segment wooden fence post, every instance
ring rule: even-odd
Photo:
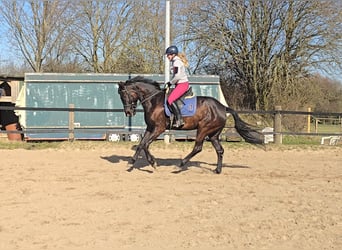
[[[311,131],[311,116],[312,115],[308,114],[307,119],[307,133],[310,133]],[[307,110],[309,112],[311,112],[311,108],[309,106]]]
[[[282,130],[281,113],[278,111],[282,111],[281,106],[275,106],[274,126],[274,143],[277,144],[282,144],[282,136],[281,132]]]
[[[75,115],[73,110],[69,110],[69,141],[74,141],[75,137],[74,132],[74,127]],[[69,109],[74,109],[74,104],[69,104]]]

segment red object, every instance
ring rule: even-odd
[[[8,133],[7,136],[8,134],[8,139],[11,141],[20,141],[22,140],[21,135],[20,133]],[[5,127],[6,131],[18,131],[18,125],[17,123],[14,123],[10,124],[6,126]]]

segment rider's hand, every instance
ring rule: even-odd
[[[169,87],[171,87],[171,83],[170,82],[166,82],[168,83],[165,83],[165,87],[171,88]]]

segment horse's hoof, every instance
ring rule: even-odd
[[[134,165],[134,164],[136,161],[136,159],[132,158],[131,157],[128,161],[128,165]]]
[[[156,169],[158,166],[156,162],[152,162],[154,163],[151,163],[152,168],[156,170]]]
[[[189,169],[184,165],[186,164],[181,164],[179,165],[180,171],[185,171]]]
[[[217,174],[220,174],[222,170],[217,168],[213,171]]]
[[[134,169],[134,164],[132,162],[128,162],[127,165],[127,171],[130,172]]]
[[[179,166],[180,168],[184,168],[186,164],[185,162],[181,161],[181,162]]]

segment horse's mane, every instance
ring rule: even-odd
[[[137,76],[133,78],[126,81],[127,84],[133,84],[137,82],[142,82],[153,85],[154,86],[158,89],[160,89],[160,86],[158,82],[150,79],[145,78],[141,76]]]

